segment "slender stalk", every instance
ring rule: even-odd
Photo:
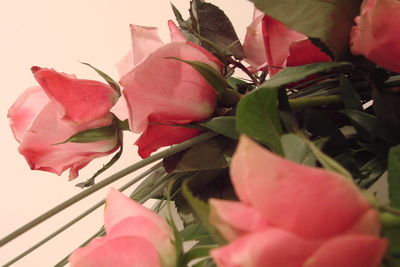
[[[81,214],[76,217],[72,220],[49,235],[28,249],[11,260],[2,266],[7,267],[21,259],[32,252],[64,231],[79,221],[104,204],[105,200],[103,199],[87,210]],[[147,176],[154,171],[162,166],[162,164],[158,163],[130,181],[121,187],[120,186],[119,191],[123,191],[127,189]]]
[[[297,110],[301,109],[305,107],[317,106],[331,104],[335,104],[343,102],[340,95],[331,95],[329,96],[324,96],[304,97],[292,99],[289,99],[289,103],[290,105],[293,110]]]
[[[86,197],[110,184],[127,175],[139,169],[156,161],[169,156],[175,154],[188,148],[198,143],[202,142],[211,138],[219,134],[212,132],[207,132],[203,134],[181,143],[170,148],[155,154],[124,169],[108,177],[87,189],[65,201],[16,230],[2,239],[0,241],[0,247],[4,245],[51,217]]]
[[[228,58],[228,62],[230,63],[236,67],[240,68],[246,74],[247,74],[256,86],[259,86],[259,82],[251,72],[241,63],[237,61],[232,58]]]

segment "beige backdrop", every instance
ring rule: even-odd
[[[79,63],[79,61],[89,62],[118,79],[114,64],[126,53],[130,46],[129,23],[150,26],[158,26],[163,39],[169,41],[166,21],[173,17],[169,2],[165,0],[142,1],[128,0],[78,0],[62,1],[56,0],[12,1],[0,0],[0,54],[1,100],[0,124],[2,131],[1,140],[0,217],[0,238],[59,203],[80,191],[74,184],[87,178],[106,162],[106,158],[98,159],[81,171],[80,180],[68,182],[66,173],[60,177],[48,173],[30,170],[24,159],[17,151],[18,144],[13,138],[6,116],[8,109],[19,95],[28,87],[36,84],[30,71],[31,66],[49,67],[68,73],[75,73],[78,77],[102,80],[93,71]],[[97,231],[102,223],[101,210],[88,219],[81,222],[13,266],[51,266],[76,247],[87,237]],[[100,193],[81,202],[0,249],[0,266],[13,257],[81,212],[104,196],[107,191],[103,190]],[[252,8],[250,2],[243,0],[215,1],[228,15],[233,22],[241,39],[244,37],[245,28],[251,20]],[[126,148],[122,159],[108,174],[112,173],[138,160],[135,149],[132,144],[135,138],[131,135],[125,140]],[[187,16],[188,0],[174,0],[175,5]],[[113,186],[119,186],[121,181]]]

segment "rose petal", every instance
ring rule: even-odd
[[[130,113],[130,125],[133,132],[139,133],[144,131],[148,125],[150,114],[162,114],[164,121],[172,121],[181,120],[194,121],[201,120],[209,116],[214,110],[217,98],[216,93],[197,71],[187,64],[173,59],[166,59],[166,57],[176,57],[187,60],[196,60],[211,64],[207,57],[192,46],[184,43],[176,42],[164,46],[157,50],[121,80],[121,84],[125,87],[124,94],[127,100]]]
[[[293,41],[289,48],[289,55],[287,59],[287,64],[285,65],[289,67],[292,66],[297,66],[314,63],[323,62],[330,62],[331,58],[317,47],[309,40]]]
[[[41,87],[31,87],[24,92],[16,101],[8,111],[8,116],[10,119],[10,124],[15,138],[18,142],[22,141],[23,136],[27,130],[32,124],[43,108],[50,100],[46,94]]]
[[[174,42],[187,42],[186,38],[184,36],[180,30],[177,26],[172,20],[168,20],[168,25],[170,32],[171,41]]]
[[[197,129],[181,127],[177,126],[172,126],[156,124],[149,124],[146,130],[142,134],[136,141],[135,143],[138,147],[138,154],[143,158],[147,158],[153,152],[157,150],[162,147],[177,144],[194,137],[198,135],[201,131]]]
[[[116,92],[108,85],[100,82],[91,80],[77,79],[50,69],[43,69],[36,67],[33,68],[35,78],[52,101],[54,101],[60,105],[60,110],[63,109],[67,118],[79,123],[84,123],[104,117],[109,113],[110,108],[114,105],[117,100]]]
[[[168,235],[171,235],[171,230],[165,220],[157,214],[138,203],[127,197],[115,189],[111,188],[107,196],[106,201],[106,207],[104,216],[105,228],[107,232],[110,232],[113,228],[115,226],[123,220],[127,218],[134,217],[143,217],[147,218],[156,224],[162,232]]]
[[[219,267],[278,267],[301,267],[303,262],[314,252],[319,243],[309,242],[298,237],[290,233],[277,228],[269,228],[265,230],[243,235],[228,245],[212,250],[211,255]]]
[[[230,171],[232,181],[238,196],[244,202],[254,207],[267,218],[270,223],[288,230],[308,239],[317,239],[328,238],[346,231],[351,226],[371,207],[368,201],[351,182],[337,174],[320,169],[304,166],[284,159],[270,152],[247,137],[241,137],[237,150],[233,157]]]
[[[162,266],[175,266],[176,262],[176,254],[175,247],[172,242],[173,238],[170,232],[166,232],[165,230],[160,228],[154,221],[146,217],[141,217],[131,217],[124,219],[115,225],[107,234],[108,238],[112,239],[117,237],[130,236],[141,237],[149,241],[157,251],[160,256],[161,260]]]
[[[362,55],[381,66],[396,72],[400,72],[400,60],[392,60],[400,57],[400,49],[398,45],[398,41],[396,37],[400,35],[400,28],[397,26],[400,22],[400,2],[396,0],[365,0],[361,9],[361,15],[355,18],[356,26],[352,27],[351,36],[351,50],[354,55]]]
[[[109,116],[83,124],[78,124],[68,120],[62,119],[63,115],[59,111],[59,105],[50,101],[43,109],[31,126],[25,133],[21,144],[19,148],[20,153],[25,157],[32,169],[50,171],[59,175],[67,169],[70,169],[70,179],[76,178],[78,170],[82,168],[95,158],[101,157],[110,154],[118,148],[119,144],[117,135],[113,138],[106,140],[88,143],[67,143],[59,144],[78,132],[88,129],[106,126],[112,124],[112,118]]]
[[[255,72],[261,65],[265,64],[267,59],[266,57],[264,43],[264,37],[262,33],[262,22],[264,15],[260,10],[254,9],[253,19],[252,23],[248,26],[243,44],[243,48],[245,56],[246,56],[244,60],[249,63]]]
[[[162,41],[158,35],[158,29],[155,27],[149,27],[134,25],[130,25],[132,41],[133,51],[133,60],[134,66],[138,64],[153,52],[155,51],[163,45]]]
[[[331,240],[323,244],[307,261],[303,267],[374,267],[379,266],[379,265],[385,253],[387,246],[387,241],[373,237],[364,235],[345,235]]]
[[[255,209],[240,202],[214,199],[209,199],[210,209],[209,220],[218,230],[222,234],[226,240],[231,241],[235,239],[240,236],[249,232],[261,230],[266,228],[269,226],[265,218]]]
[[[265,53],[267,58],[269,73],[271,75],[273,75],[280,71],[282,68],[286,66],[286,61],[289,55],[289,49],[291,45],[294,41],[302,40],[308,38],[302,34],[290,29],[285,25],[269,16],[265,15],[262,21],[262,30],[264,38]]]
[[[125,267],[159,267],[160,265],[159,257],[153,245],[147,240],[140,237],[130,236],[125,236],[111,239],[107,237],[93,240],[88,246],[77,249],[69,258],[69,262],[71,263],[71,267],[108,267],[112,266]]]

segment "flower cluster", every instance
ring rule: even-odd
[[[178,145],[142,162],[153,162],[164,155],[162,167],[144,177],[136,202],[114,189],[107,195],[104,222],[106,234],[93,240],[70,255],[69,260],[73,267],[96,266],[135,266],[162,267],[185,266],[195,260],[224,267],[375,267],[399,262],[400,201],[398,197],[400,165],[400,114],[399,110],[400,62],[399,28],[400,2],[396,0],[332,1],[299,2],[302,8],[294,9],[290,1],[255,1],[254,15],[241,45],[230,21],[218,7],[200,0],[193,0],[187,20],[173,7],[179,26],[168,20],[171,41],[165,44],[158,35],[157,28],[131,25],[132,49],[117,65],[120,76],[119,84],[104,73],[95,69],[108,83],[81,79],[48,68],[32,67],[33,74],[39,85],[26,90],[9,110],[12,131],[20,144],[19,151],[26,159],[31,168],[60,174],[69,168],[70,179],[77,178],[79,170],[96,158],[109,155],[122,147],[124,129],[140,134],[135,144],[141,157],[146,158],[162,147]],[[186,229],[180,232],[159,215],[139,204],[152,197],[165,201],[173,201]],[[373,205],[364,189],[368,189],[388,170],[390,207],[380,204]],[[204,230],[203,236],[187,237],[188,227]],[[198,240],[190,251],[181,247],[182,241]],[[118,152],[99,172],[113,164],[120,157]],[[96,185],[95,191],[116,178],[110,176],[106,182]],[[246,78],[233,76],[238,68]],[[342,127],[346,125],[352,134],[348,134]]]

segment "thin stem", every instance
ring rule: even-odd
[[[131,173],[145,166],[163,158],[170,156],[186,149],[198,143],[202,142],[218,135],[217,133],[213,132],[207,132],[203,134],[181,143],[170,148],[155,154],[124,169],[108,177],[87,189],[65,201],[21,227],[7,236],[0,240],[0,247],[4,245],[51,217],[86,197],[106,186]]]
[[[235,66],[239,68],[248,75],[256,86],[259,86],[259,82],[249,70],[241,63],[231,58],[228,58],[228,62]]]
[[[305,107],[316,106],[331,104],[337,104],[342,102],[342,100],[341,96],[337,95],[332,95],[328,96],[324,96],[304,97],[292,99],[289,99],[289,103],[290,105],[293,110],[297,110],[301,109]]]
[[[7,267],[21,259],[32,252],[64,231],[85,217],[104,204],[105,200],[103,199],[87,210],[81,214],[76,217],[72,220],[49,235],[22,253],[5,264],[3,267]],[[158,163],[130,181],[121,187],[120,186],[119,191],[123,191],[127,189],[154,171],[158,169],[162,166],[162,163]]]

